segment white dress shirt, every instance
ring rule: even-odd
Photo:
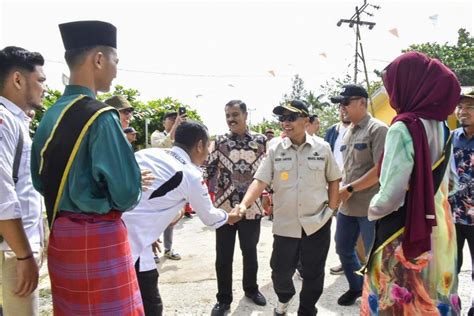
[[[39,252],[42,246],[43,238],[43,224],[41,195],[33,188],[30,170],[30,160],[32,140],[29,135],[29,126],[31,119],[17,106],[7,99],[0,96],[0,101],[4,106],[0,105],[0,220],[7,220],[21,218],[27,236],[33,251]],[[18,181],[15,186],[12,176],[14,159],[19,137],[19,133],[23,133],[23,146],[21,159],[18,172]],[[11,250],[6,241],[3,241],[0,245],[0,250]]]
[[[203,223],[216,229],[223,225],[227,222],[228,214],[224,211],[213,206],[209,196],[207,188],[203,180],[201,170],[191,162],[189,155],[179,147],[172,147],[169,151],[157,148],[150,148],[138,151],[135,155],[141,169],[150,169],[153,175],[157,178],[147,191],[143,192],[141,199],[136,208],[123,214],[122,218],[127,228],[134,263],[140,257],[140,271],[147,271],[156,269],[156,264],[154,260],[151,246],[174,219],[186,203],[190,203]],[[173,178],[180,179],[179,172],[182,176],[182,180],[157,197],[153,197],[164,187],[166,182]]]
[[[346,131],[347,131],[348,127],[343,126],[341,122],[339,125],[338,136],[334,144],[334,157],[341,171],[343,171],[344,167],[343,155],[340,149],[342,144],[342,141]]]

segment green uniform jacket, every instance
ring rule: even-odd
[[[99,115],[87,132],[80,146],[69,173],[59,205],[59,210],[86,213],[107,214],[112,208],[123,212],[132,209],[139,201],[141,194],[141,177],[140,170],[134,156],[131,146],[124,136],[120,123],[118,114],[113,111],[108,111]],[[66,87],[64,93],[58,100],[44,115],[33,140],[31,155],[31,168],[33,184],[36,190],[43,194],[43,189],[47,184],[40,181],[39,170],[42,150],[52,131],[63,109],[72,101],[80,95],[86,95],[95,99],[95,96],[91,90],[85,87],[72,85]]]

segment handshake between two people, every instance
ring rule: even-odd
[[[247,209],[244,205],[240,204],[238,204],[230,211],[232,212],[228,213],[228,219],[227,223],[230,225],[232,225],[236,223],[242,219],[245,216]]]

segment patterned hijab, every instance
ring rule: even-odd
[[[408,52],[395,59],[385,70],[382,76],[384,84],[390,99],[390,104],[397,113],[391,124],[402,121],[406,126],[413,140],[414,150],[414,166],[409,185],[410,189],[407,194],[407,213],[405,225],[404,237],[402,245],[404,253],[407,258],[414,258],[431,249],[431,237],[432,227],[436,225],[434,197],[434,187],[431,167],[432,163],[426,133],[422,121],[418,118],[443,121],[454,111],[456,105],[459,101],[460,91],[460,85],[454,73],[438,60],[430,58],[420,52]]]

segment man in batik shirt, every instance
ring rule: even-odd
[[[226,119],[230,132],[222,136],[218,136],[211,152],[207,173],[209,178],[217,177],[217,181],[215,207],[223,209],[230,213],[234,206],[239,204],[252,180],[255,173],[266,151],[266,139],[264,135],[251,133],[247,126],[247,111],[246,104],[239,100],[232,100],[226,104],[225,109]],[[262,215],[262,206],[258,199],[248,210],[244,219],[233,225],[224,225],[216,230],[216,270],[218,287],[217,302],[212,311],[212,315],[223,315],[229,310],[232,299],[232,267],[236,233],[238,232],[239,240],[243,258],[243,288],[246,296],[250,298],[257,305],[266,305],[266,299],[259,291],[257,281],[258,264],[256,247],[259,239],[260,231],[260,222]]]
[[[470,250],[471,258],[471,262],[474,263],[474,204],[473,200],[474,194],[474,99],[474,90],[468,94],[463,94],[455,112],[461,127],[453,131],[453,150],[455,161],[456,169],[459,179],[459,190],[449,199],[454,217],[456,231],[458,250],[458,272],[459,274],[463,261],[463,249],[466,239]],[[474,315],[474,299],[473,297],[468,315]],[[474,273],[471,278],[474,280]]]

